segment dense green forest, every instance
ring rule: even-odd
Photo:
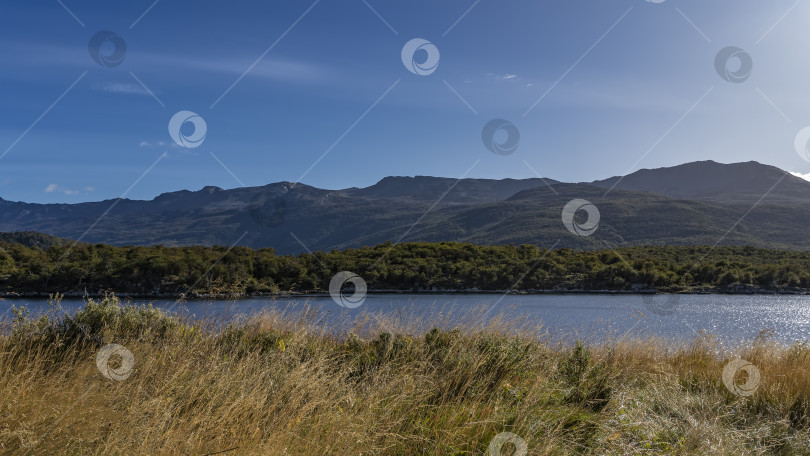
[[[363,277],[370,291],[398,290],[407,291],[492,291],[512,289],[518,291],[633,290],[742,292],[755,290],[796,291],[810,288],[810,252],[781,251],[746,247],[630,247],[604,251],[548,250],[531,245],[485,246],[450,242],[387,244],[357,249],[286,256],[277,255],[272,249],[209,247],[117,247],[81,243],[51,242],[18,237],[13,239],[0,237],[0,293],[101,293],[106,291],[147,296],[170,295],[252,294],[327,291],[332,276],[339,271],[351,271]]]

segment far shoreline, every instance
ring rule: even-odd
[[[580,290],[576,289],[568,290],[406,290],[391,289],[393,290],[369,290],[365,295],[512,295],[533,296],[556,295],[560,296],[569,295],[643,295],[651,296],[660,295],[737,295],[741,296],[762,295],[810,295],[810,289],[771,290],[767,289],[728,290],[716,289],[693,289],[681,291],[677,290]],[[331,296],[329,292],[248,293],[230,294],[196,294],[188,296],[173,293],[161,294],[146,294],[106,291],[92,293],[82,292],[0,292],[0,300],[37,299],[45,299],[58,294],[63,298],[73,299],[84,298],[103,298],[110,293],[118,297],[137,300],[172,299],[180,301],[219,300],[244,300],[258,298],[280,299],[301,298],[323,298]]]

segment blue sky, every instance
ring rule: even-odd
[[[525,178],[540,175],[566,181],[589,181],[635,170],[707,159],[725,162],[756,160],[799,173],[810,173],[810,165],[793,150],[797,132],[810,124],[810,40],[806,33],[810,3],[793,0],[669,0],[659,3],[637,0],[504,1],[280,0],[274,2],[151,0],[125,2],[20,0],[0,3],[0,198],[32,202],[80,202],[120,197],[150,199],[163,192],[214,185],[227,188],[293,180],[324,188],[367,187],[387,175],[428,175],[452,177]],[[400,59],[403,45],[416,37],[432,42],[441,53],[437,69],[430,75],[411,74]],[[511,121],[521,133],[519,147],[510,155],[493,154],[482,144],[482,127],[495,117]],[[198,148],[177,146],[168,132],[169,119],[178,111],[192,111],[204,119],[208,132]],[[745,50],[754,62],[750,77],[738,84],[721,79],[713,63],[720,49],[733,45]],[[114,68],[98,64],[87,49],[91,38],[104,29],[116,33],[126,44],[125,60]],[[114,46],[107,42],[100,51],[105,56]],[[189,136],[194,128],[185,123],[182,133]]]

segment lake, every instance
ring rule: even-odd
[[[250,298],[238,300],[202,300],[176,304],[171,300],[132,301],[139,303],[151,302],[158,307],[192,317],[212,317],[220,321],[228,321],[237,315],[253,315],[267,309],[283,310],[294,314],[307,306],[317,312],[318,322],[343,332],[359,318],[374,321],[385,328],[393,319],[409,322],[421,331],[433,326],[450,327],[456,324],[483,322],[498,316],[506,325],[533,327],[540,323],[552,338],[571,339],[575,337],[594,342],[612,337],[653,335],[672,340],[691,340],[702,330],[730,343],[751,342],[761,330],[773,330],[775,339],[785,343],[810,340],[810,296],[794,295],[631,295],[568,294],[518,295],[477,294],[369,294],[358,308],[350,309],[340,306],[328,296],[283,298]],[[9,310],[12,305],[28,307],[34,315],[47,310],[47,299],[8,299],[0,302],[0,320],[10,320],[12,316]],[[72,312],[84,305],[82,299],[65,299],[62,304],[64,312]]]

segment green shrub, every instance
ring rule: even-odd
[[[594,361],[590,351],[581,341],[577,341],[575,347],[564,357],[558,362],[558,372],[567,389],[564,399],[566,403],[579,406],[597,412],[602,410],[608,403],[612,394],[611,377],[606,363]]]
[[[289,336],[278,330],[262,330],[256,327],[237,326],[233,324],[227,326],[218,338],[217,343],[231,356],[237,359],[253,353],[264,355],[273,352],[285,352],[287,349],[287,343],[285,339],[289,340]]]
[[[26,308],[14,309],[15,317],[11,337],[20,340],[58,346],[82,345],[88,343],[103,344],[116,340],[129,340],[133,339],[153,341],[168,337],[181,327],[179,320],[150,305],[123,305],[115,295],[109,294],[99,301],[89,298],[85,306],[71,316],[61,310],[61,295],[55,295],[49,302],[50,311],[38,319],[32,320]]]

